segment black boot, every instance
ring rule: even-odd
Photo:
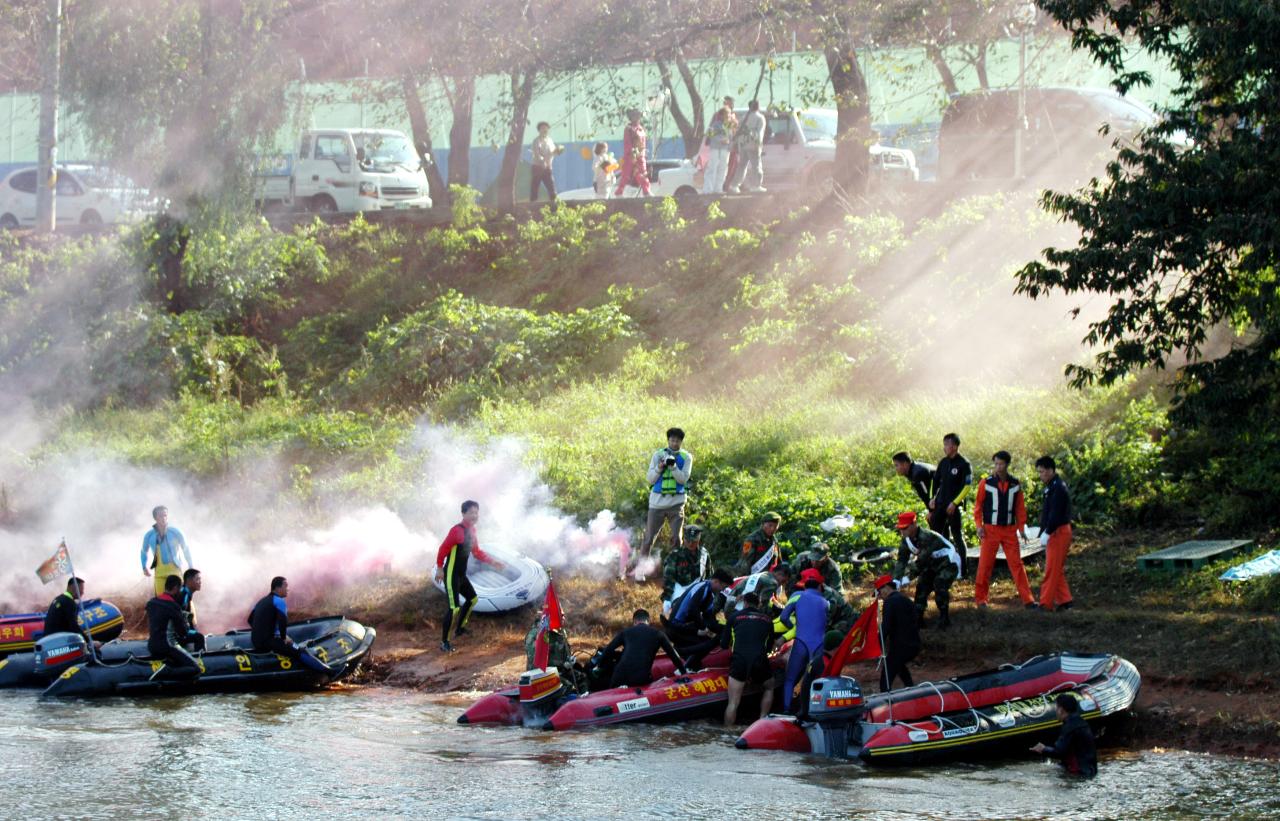
[[[940,618],[938,624],[939,629],[946,630],[950,627],[951,623],[949,612],[949,604],[939,606]]]
[[[927,629],[928,624],[925,618],[925,611],[922,609],[917,609],[917,625],[918,629]]]

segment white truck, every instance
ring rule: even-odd
[[[411,142],[401,131],[360,128],[332,128],[303,131],[295,153],[262,158],[255,172],[255,200],[264,211],[292,210],[325,213],[385,210],[428,209],[432,206],[425,166]]]

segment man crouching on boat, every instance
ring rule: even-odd
[[[639,609],[633,613],[633,625],[617,633],[610,643],[602,651],[602,657],[606,659],[622,647],[622,655],[613,670],[609,688],[622,687],[644,687],[652,682],[652,667],[659,649],[664,650],[682,674],[688,672],[685,663],[665,634],[650,625],[650,615],[647,610]]]
[[[277,576],[271,580],[271,592],[256,603],[249,617],[252,644],[256,652],[273,652],[297,662],[315,671],[328,675],[334,672],[328,665],[297,647],[287,633],[288,624],[286,599],[288,594],[288,583],[286,578]]]
[[[165,663],[152,674],[153,679],[163,672],[166,678],[196,678],[202,673],[201,668],[192,656],[181,646],[187,635],[188,621],[177,600],[182,583],[181,577],[171,574],[164,578],[163,592],[149,600],[146,605],[149,628],[148,653],[154,658]]]

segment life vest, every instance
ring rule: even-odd
[[[681,495],[685,493],[685,485],[676,482],[672,469],[664,467],[661,477],[653,484],[652,491],[661,495]],[[689,452],[682,449],[675,454],[677,462],[676,467],[683,468],[690,458]]]
[[[1010,475],[1007,481],[1007,488],[1002,494],[999,489],[999,479],[994,475],[989,475],[984,479],[985,489],[984,503],[982,515],[984,524],[999,526],[1011,526],[1015,524],[1015,499],[1021,488],[1020,481]]]

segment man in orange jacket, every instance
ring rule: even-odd
[[[1037,608],[1020,555],[1019,533],[1025,538],[1026,515],[1025,496],[1021,482],[1009,474],[1010,453],[1002,450],[993,455],[993,472],[978,484],[974,513],[981,549],[975,585],[975,600],[978,607],[987,607],[991,577],[998,548],[1003,546],[1006,561],[1023,605],[1029,609]]]

